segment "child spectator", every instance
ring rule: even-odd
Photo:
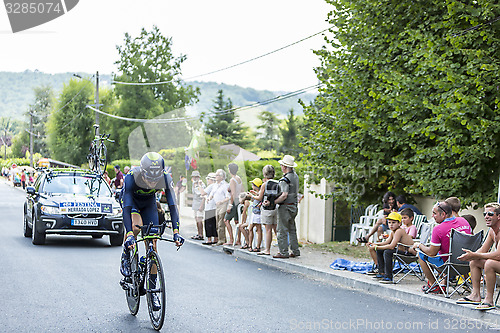
[[[249,233],[248,228],[250,223],[249,222],[247,216],[248,218],[248,207],[250,206],[250,202],[251,198],[249,194],[245,192],[241,193],[240,192],[239,200],[240,204],[244,204],[243,209],[241,217],[241,220],[238,227],[241,234],[243,234],[245,241],[244,245],[240,248],[245,249],[251,249],[251,246],[249,240]]]
[[[411,251],[402,246],[398,246],[398,242],[407,245],[413,245],[413,239],[401,228],[402,224],[402,216],[396,212],[392,212],[387,217],[387,222],[391,231],[391,232],[387,240],[379,243],[368,243],[370,254],[373,258],[377,257],[378,274],[374,277],[381,279],[380,283],[393,283],[393,255],[395,252],[403,254],[412,253]]]
[[[414,214],[413,210],[409,208],[405,208],[399,213],[402,217],[402,228],[407,234],[411,236],[412,239],[415,239],[417,235],[417,230],[415,225],[413,225],[414,215]]]
[[[252,248],[253,243],[254,235],[253,229],[256,228],[257,238],[256,247],[249,250],[249,251],[254,252],[261,252],[261,246],[263,235],[262,231],[261,218],[261,210],[262,202],[254,198],[252,201],[251,206],[252,214],[250,224],[248,230],[249,235],[248,236],[249,244]],[[251,181],[252,188],[254,192],[259,192],[262,185],[262,181],[260,178],[256,178]]]
[[[474,232],[474,230],[477,224],[477,220],[476,219],[473,215],[467,214],[462,216],[469,224],[471,228],[472,232]]]

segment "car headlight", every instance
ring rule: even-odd
[[[122,208],[120,207],[114,207],[113,210],[113,214],[114,216],[118,216],[122,214]]]
[[[53,215],[55,215],[60,214],[59,209],[59,207],[49,206],[42,205],[41,207],[41,211],[46,214]]]

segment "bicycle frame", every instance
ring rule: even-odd
[[[166,308],[166,295],[164,278],[164,274],[160,257],[155,249],[154,244],[155,240],[162,240],[175,243],[174,240],[163,238],[162,235],[166,227],[166,223],[156,226],[151,223],[145,226],[134,225],[140,228],[140,235],[138,235],[134,249],[130,252],[133,274],[132,281],[123,283],[122,287],[125,289],[130,312],[135,316],[138,312],[140,301],[140,287],[146,282],[146,295],[148,303],[148,310],[151,322],[155,330],[160,330],[163,325]],[[145,242],[146,246],[145,265],[140,265],[139,248],[139,243]],[[153,266],[156,266],[155,280],[157,284],[154,288],[149,286],[149,281],[152,281],[148,277],[153,274]],[[152,298],[155,293],[158,300],[158,292],[160,295],[160,308],[154,308]],[[158,229],[152,231],[153,227]]]

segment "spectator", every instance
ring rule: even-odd
[[[367,243],[371,236],[377,232],[377,239],[380,239],[382,235],[388,228],[386,221],[386,217],[392,212],[396,212],[397,210],[396,200],[396,196],[393,192],[389,191],[384,194],[382,201],[383,205],[383,209],[378,213],[379,217],[376,222],[369,234],[364,237],[358,237],[356,240],[360,243]]]
[[[248,249],[251,250],[252,248],[251,242],[249,240],[249,232],[248,228],[250,224],[247,217],[248,217],[248,209],[250,205],[251,195],[245,192],[240,194],[239,200],[240,204],[243,204],[243,209],[241,217],[241,221],[239,221],[239,227],[238,225],[239,230],[243,235],[245,240],[245,244],[240,248],[244,249]]]
[[[226,175],[225,171],[221,169],[218,169],[215,174],[216,176],[216,182],[213,189],[208,197],[208,200],[215,200],[216,206],[216,217],[218,240],[217,245],[222,245],[226,243],[226,239],[224,217],[226,213],[228,203],[230,199],[229,191],[229,184],[225,181]]]
[[[280,183],[273,179],[275,175],[275,168],[271,165],[266,165],[263,169],[264,182],[258,193],[252,190],[250,191],[253,199],[261,201],[266,200],[270,201],[270,205],[261,207],[261,220],[265,227],[266,232],[265,243],[265,250],[256,254],[260,255],[270,255],[270,252],[272,240],[272,231],[277,232],[277,206],[274,202],[278,195],[279,191],[278,187]]]
[[[130,167],[129,166],[125,166],[124,169],[123,173],[124,175],[128,174],[129,170],[130,172]]]
[[[204,210],[205,228],[205,234],[207,238],[206,242],[201,243],[204,245],[211,245],[216,244],[218,240],[217,235],[216,212],[216,204],[214,200],[208,200],[208,197],[211,193],[213,191],[216,177],[215,173],[209,173],[206,178],[207,182],[207,188],[201,188],[200,192],[202,196],[202,201],[199,208],[200,211]]]
[[[192,204],[192,208],[197,227],[198,234],[190,238],[198,240],[204,240],[203,233],[203,222],[204,216],[203,212],[200,208],[202,200],[200,188],[205,188],[205,184],[201,180],[199,171],[193,171],[191,176],[192,178],[192,191],[193,197]]]
[[[231,220],[235,219],[234,220],[236,225],[238,224],[238,219],[237,208],[239,201],[239,195],[242,190],[242,182],[241,178],[237,175],[238,167],[236,163],[230,163],[228,166],[229,173],[231,174],[231,178],[229,183],[230,193],[230,202],[227,209],[224,219],[225,224],[230,238],[229,242],[223,245],[241,245],[240,234],[238,235],[236,244],[234,244],[233,229],[232,231]]]
[[[417,236],[417,229],[415,225],[413,225],[414,215],[414,214],[413,210],[409,208],[405,208],[399,213],[402,217],[402,228],[407,234],[411,236],[412,239],[415,239]]]
[[[398,212],[401,212],[403,209],[408,208],[412,209],[416,216],[417,215],[422,215],[418,208],[413,205],[407,203],[406,198],[404,195],[400,195],[396,197],[396,203],[398,208]]]
[[[260,252],[261,250],[262,237],[261,212],[261,207],[262,203],[259,199],[252,198],[251,208],[252,212],[251,219],[248,229],[248,243],[250,246],[249,252]],[[262,185],[262,181],[260,178],[256,178],[251,181],[252,189],[255,192],[259,192]],[[253,244],[254,234],[253,229],[256,228],[257,238],[256,246],[254,249]]]
[[[462,216],[469,224],[471,227],[472,232],[474,232],[474,230],[477,224],[477,220],[476,219],[473,215],[467,214]]]
[[[500,273],[500,248],[499,244],[500,236],[500,204],[496,203],[489,203],[484,206],[484,215],[487,227],[489,227],[487,236],[482,246],[477,251],[473,252],[467,249],[463,249],[465,253],[457,259],[470,262],[471,278],[473,287],[472,292],[469,296],[463,298],[457,301],[457,304],[470,304],[477,305],[475,309],[482,310],[488,310],[495,309],[493,298],[496,282],[496,274]],[[483,269],[486,283],[486,296],[482,302],[480,292],[482,273]],[[495,250],[489,252],[493,245],[495,245]]]
[[[432,216],[438,225],[433,230],[431,236],[431,241],[429,247],[421,243],[415,243],[413,247],[415,250],[419,249],[419,264],[428,281],[427,285],[422,287],[423,292],[440,293],[442,289],[437,285],[430,289],[430,288],[436,281],[427,263],[427,261],[438,267],[444,264],[447,259],[447,256],[437,257],[432,257],[438,254],[445,254],[449,252],[450,238],[450,230],[453,229],[470,234],[472,233],[470,226],[464,219],[458,219],[452,216],[452,210],[449,204],[443,201],[444,202],[439,202],[432,208]]]
[[[21,171],[21,178],[20,176],[21,183],[23,190],[26,188],[26,173],[23,171]]]
[[[107,184],[111,186],[111,179],[110,179],[108,174],[107,171],[104,171],[103,174],[103,178],[106,182]]]
[[[278,241],[279,253],[272,257],[285,259],[291,257],[295,257],[300,256],[300,252],[298,244],[295,220],[298,210],[298,198],[299,178],[294,169],[297,165],[294,161],[293,157],[289,155],[285,155],[279,162],[283,173],[283,177],[280,181],[279,186],[281,194],[274,202],[279,205],[278,210],[278,223],[277,227],[278,233]],[[270,206],[270,201],[266,200],[263,204],[266,206]],[[291,255],[288,251],[289,247],[292,252]]]
[[[409,235],[401,228],[402,224],[402,216],[396,212],[391,212],[386,219],[391,232],[387,240],[379,243],[368,243],[370,254],[376,263],[377,261],[378,273],[375,277],[381,279],[380,283],[393,283],[393,257],[394,253],[407,254],[408,250],[414,253],[416,252],[397,244],[399,243],[407,245],[413,245],[413,238]]]
[[[180,203],[180,194],[186,190],[187,181],[183,175],[180,175],[179,180],[176,184],[175,191],[177,201],[177,205],[181,204]]]
[[[120,171],[120,167],[119,165],[115,165],[114,168],[115,174],[116,174],[114,182],[114,185],[117,190],[122,188],[123,187],[124,179],[123,173]]]
[[[465,219],[466,221],[468,220],[463,217],[459,217],[459,212],[461,208],[461,204],[460,200],[456,197],[450,197],[445,200],[450,206],[451,207],[453,216],[459,219]],[[471,228],[473,231],[473,229],[471,224]],[[475,222],[475,217],[474,220]]]

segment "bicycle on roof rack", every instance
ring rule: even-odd
[[[93,139],[89,148],[90,153],[87,156],[87,160],[89,165],[89,169],[96,173],[101,174],[106,170],[107,162],[107,149],[104,141],[114,142],[114,140],[109,139],[110,134],[97,135],[97,131],[100,125],[94,124],[94,130],[95,134]]]
[[[133,250],[129,251],[132,272],[131,276],[120,281],[120,284],[125,291],[127,303],[130,313],[135,316],[139,310],[141,291],[141,286],[146,285],[144,289],[148,306],[148,311],[152,325],[155,330],[160,330],[164,322],[167,298],[166,294],[164,273],[160,257],[158,253],[154,248],[153,241],[160,240],[174,242],[176,241],[162,237],[162,235],[166,227],[166,223],[158,225],[150,224],[141,226],[135,225],[141,229],[140,235],[136,241],[136,245]],[[145,242],[147,248],[145,256],[139,257],[139,242]],[[158,297],[159,308],[155,308],[152,297]],[[151,275],[156,276],[154,279]],[[178,246],[177,250],[181,249]]]

